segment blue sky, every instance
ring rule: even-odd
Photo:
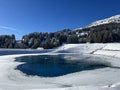
[[[82,27],[89,24],[94,21],[101,19],[102,19],[115,15],[120,14],[120,0],[0,0],[0,34],[15,34],[18,40],[21,36],[27,34],[31,32],[52,32],[64,29],[65,28],[75,29],[76,28]]]

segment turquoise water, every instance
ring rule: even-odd
[[[102,68],[109,67],[110,64],[106,62],[107,63],[97,62],[102,59],[100,57],[96,57],[83,55],[41,55],[37,56],[27,56],[16,58],[16,61],[19,62],[24,62],[24,63],[17,66],[16,69],[19,70],[27,75],[36,76],[34,75],[45,77],[55,77],[64,75],[68,74],[82,71],[86,70],[90,70]]]

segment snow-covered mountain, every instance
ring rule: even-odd
[[[112,16],[112,17],[101,20],[96,21],[85,27],[81,28],[79,28],[75,29],[73,34],[71,35],[77,34],[75,35],[79,38],[79,42],[82,43],[88,42],[95,43],[101,43],[116,42],[120,42],[120,15],[114,15],[116,16]]]
[[[116,16],[112,16],[112,17],[101,20],[96,21],[87,26],[88,27],[96,26],[104,24],[115,23],[120,23],[120,15],[114,15]]]

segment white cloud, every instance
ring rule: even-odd
[[[1,31],[2,30],[6,30],[15,31],[20,31],[17,29],[12,27],[4,26],[0,26]]]

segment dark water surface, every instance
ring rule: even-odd
[[[22,54],[35,54],[39,53],[37,54],[42,53],[46,53],[52,51],[52,49],[39,50],[38,48],[38,50],[34,49],[0,49],[0,56],[5,55],[9,55]]]
[[[16,58],[16,61],[19,62],[24,62],[24,63],[17,66],[16,69],[21,71],[27,75],[31,75],[33,76],[35,75],[45,77],[54,77],[68,74],[81,71],[86,70],[91,70],[101,68],[109,67],[111,65],[107,62],[98,62],[102,60],[101,59],[100,57],[96,57],[83,55],[79,55],[75,54],[77,55],[47,55],[31,56],[25,56]]]

